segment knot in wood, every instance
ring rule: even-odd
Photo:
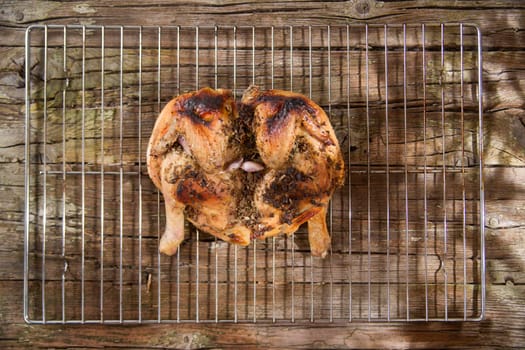
[[[356,12],[361,15],[366,15],[370,12],[371,6],[370,1],[366,0],[359,0],[355,5]]]

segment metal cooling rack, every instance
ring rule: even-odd
[[[26,88],[24,318],[29,323],[274,322],[429,321],[481,320],[485,308],[484,210],[482,160],[482,49],[479,28],[469,24],[423,24],[256,27],[209,26],[205,27],[162,27],[33,25],[26,30]],[[327,220],[334,243],[326,259],[311,258],[304,229],[294,235],[258,241],[246,248],[229,245],[187,225],[187,238],[174,258],[162,256],[156,251],[164,220],[163,199],[150,182],[145,167],[145,147],[155,119],[164,104],[177,94],[206,86],[232,88],[237,98],[253,82],[265,89],[275,88],[299,91],[316,101],[329,113],[346,158],[346,185],[334,194]]]

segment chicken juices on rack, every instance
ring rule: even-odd
[[[258,223],[254,230],[254,236],[261,239],[284,233],[289,235],[295,232],[301,224],[308,222],[308,238],[312,255],[324,257],[329,249],[331,240],[326,223],[326,215],[328,203],[336,188],[342,185],[344,180],[344,163],[335,133],[325,112],[316,104],[304,96],[293,92],[277,90],[261,91],[258,87],[252,86],[243,94],[242,103],[253,109],[253,129],[257,151],[266,167],[266,172],[256,187],[254,195],[254,204],[258,218]]]

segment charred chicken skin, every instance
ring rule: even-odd
[[[156,186],[164,195],[166,211],[166,228],[160,242],[159,251],[169,255],[174,254],[184,238],[184,217],[196,227],[230,243],[248,245],[251,239],[262,239],[283,233],[292,235],[303,223],[308,222],[308,235],[312,256],[325,256],[331,244],[325,218],[328,203],[335,189],[343,183],[344,165],[335,134],[324,111],[312,101],[299,94],[279,90],[261,91],[254,85],[246,91],[240,104],[236,105],[230,90],[214,90],[207,88],[181,95],[169,102],[158,117],[148,145],[147,160],[149,175]]]

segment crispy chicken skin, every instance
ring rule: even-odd
[[[293,234],[303,222],[308,222],[308,236],[312,255],[325,257],[330,245],[330,236],[327,229],[325,217],[328,203],[335,189],[344,182],[344,164],[337,139],[327,116],[321,108],[303,95],[287,91],[276,90],[260,91],[258,87],[252,86],[244,94],[242,103],[250,106],[253,110],[253,128],[256,139],[256,146],[262,160],[267,168],[267,172],[257,186],[254,195],[254,203],[259,219],[258,225],[255,229],[255,236],[262,239],[282,233]]]
[[[196,227],[230,243],[246,245],[254,238],[262,239],[283,233],[292,235],[303,223],[308,222],[308,236],[312,255],[324,257],[331,245],[326,223],[326,214],[328,203],[335,189],[343,183],[344,165],[336,136],[324,111],[305,96],[291,92],[276,90],[262,91],[253,85],[245,93],[237,106],[229,90],[206,88],[179,96],[169,102],[158,117],[148,145],[147,157],[148,173],[156,186],[164,195],[166,211],[166,228],[159,245],[160,252],[173,255],[184,238],[184,217]]]

